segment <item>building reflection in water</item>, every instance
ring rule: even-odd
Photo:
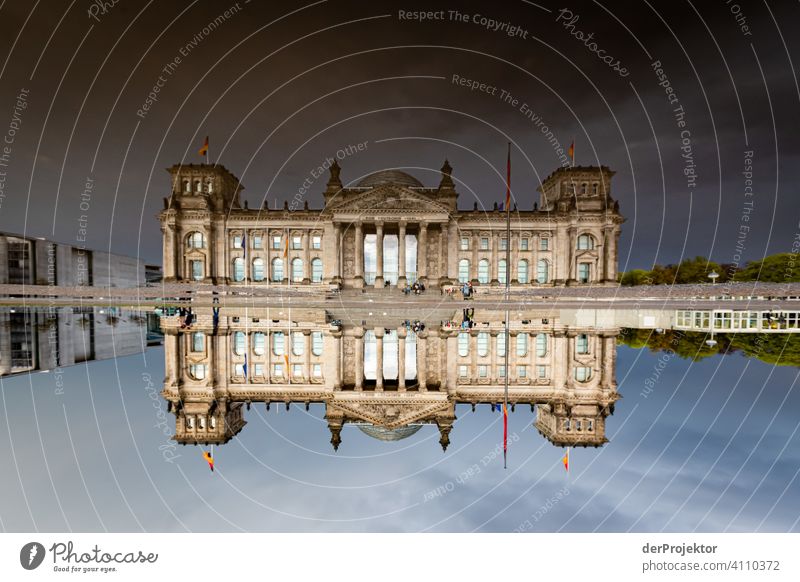
[[[377,318],[367,313],[283,308],[236,310],[223,308],[215,315],[212,311],[193,313],[189,327],[179,315],[161,318],[165,338],[166,376],[163,394],[176,418],[176,440],[183,444],[223,444],[245,427],[245,410],[258,401],[271,406],[323,403],[334,450],[342,443],[342,428],[349,423],[378,439],[389,441],[410,437],[426,423],[438,426],[441,447],[446,450],[456,416],[456,404],[495,405],[503,401],[505,374],[509,375],[509,401],[512,411],[526,404],[535,415],[534,427],[553,444],[561,446],[602,446],[606,441],[606,418],[613,413],[618,396],[615,375],[618,327],[588,311],[513,312],[511,317],[508,366],[506,370],[504,312],[479,310],[471,314],[472,328],[462,329],[463,313],[449,308],[428,313],[422,327],[392,316]]]
[[[37,308],[19,307],[0,308],[0,376],[51,370],[80,363],[140,353],[149,345],[161,342],[161,336],[155,315],[112,307],[65,307]]]

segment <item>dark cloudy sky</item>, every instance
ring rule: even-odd
[[[542,131],[519,110],[525,102],[565,145],[575,138],[578,164],[605,164],[617,171],[612,190],[626,217],[619,267],[643,267],[699,254],[730,263],[742,245],[745,260],[790,250],[798,225],[798,119],[800,96],[793,64],[800,61],[795,30],[800,14],[797,2],[654,1],[616,3],[548,1],[363,3],[331,0],[313,3],[121,1],[91,19],[89,0],[35,2],[3,2],[0,13],[0,135],[15,125],[0,201],[0,229],[75,242],[80,214],[88,214],[89,245],[160,261],[160,235],[155,217],[169,188],[167,165],[201,161],[196,152],[206,134],[211,138],[211,156],[242,178],[250,206],[292,198],[313,169],[339,148],[366,141],[367,148],[341,162],[346,181],[385,167],[406,167],[428,185],[436,185],[443,158],[451,159],[465,208],[502,199],[506,141],[513,141],[513,185],[520,208],[532,208],[537,184],[560,163]],[[680,128],[651,64],[659,60],[685,112],[685,128]],[[681,146],[681,129],[688,130],[698,186],[688,189]],[[178,56],[180,60],[144,117],[136,116],[162,72]],[[419,22],[399,19],[399,10],[445,10],[443,21]],[[744,196],[745,151],[753,151],[754,195]],[[454,74],[499,88],[494,96],[452,82]],[[478,15],[520,28],[516,37],[481,26]],[[592,47],[616,58],[629,74],[623,77],[598,58]],[[79,206],[87,178],[93,180],[90,209],[83,212]],[[313,184],[310,204],[320,207],[324,177]],[[570,30],[557,21],[561,8],[578,17]],[[569,32],[594,33],[591,49]],[[26,109],[16,115],[17,94],[27,89]],[[203,29],[232,6],[232,13],[213,30]],[[499,99],[503,89],[520,101],[514,106]],[[468,23],[450,19],[449,9],[467,15]],[[746,202],[753,202],[747,223],[742,217]]]

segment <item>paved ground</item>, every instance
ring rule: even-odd
[[[561,309],[565,308],[628,309],[734,308],[770,309],[800,307],[800,284],[740,283],[733,285],[690,285],[623,287],[532,287],[512,290],[508,302],[495,296],[502,288],[478,288],[473,299],[464,300],[460,293],[442,295],[438,289],[431,289],[420,295],[405,295],[395,288],[354,290],[334,294],[325,288],[273,286],[225,286],[170,284],[138,288],[114,288],[0,285],[0,306],[42,306],[49,307],[86,305],[127,307],[146,310],[165,305],[191,305],[195,307],[208,307],[216,303],[229,307],[245,307],[292,306],[308,308],[351,309],[373,307],[377,310],[394,309],[401,305],[404,312],[417,307],[421,309],[474,307],[488,309]]]

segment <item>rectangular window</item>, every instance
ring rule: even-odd
[[[548,251],[549,249],[549,238],[543,237],[544,238],[540,238],[539,250],[542,251]]]
[[[293,364],[292,367],[292,375],[295,377],[302,377],[303,375],[303,365],[301,364]]]
[[[277,377],[281,377],[284,375],[283,368],[283,364],[274,364],[273,367],[273,373],[272,375]]]
[[[579,334],[576,339],[576,350],[578,354],[588,354],[589,350],[589,342],[587,334]]]
[[[191,262],[192,279],[196,281],[203,279],[203,261],[199,260],[192,260]]]
[[[488,366],[484,365],[479,365],[478,367],[478,371],[479,377],[484,378],[488,377]]]
[[[234,235],[233,238],[233,248],[242,248],[242,241],[243,243],[242,235]]]
[[[283,238],[279,235],[273,235],[271,239],[272,241],[272,249],[275,250],[279,250],[281,247],[281,238]]]
[[[498,377],[501,378],[505,378],[506,372],[506,370],[505,365],[499,365],[498,368]]]
[[[312,369],[314,379],[315,378],[322,378],[322,365],[320,364],[313,364]]]
[[[192,333],[192,352],[204,352],[204,334],[199,332]]]
[[[312,249],[316,250],[321,249],[321,236],[313,236],[312,239]]]
[[[302,237],[300,236],[293,236],[292,239],[292,249],[294,250],[298,250],[302,248]]]
[[[464,365],[460,365],[459,368],[459,377],[465,378],[468,377],[468,366]]]
[[[527,376],[527,366],[521,365],[520,364],[517,368],[517,377],[520,378],[526,378]]]
[[[263,364],[255,364],[253,368],[254,375],[257,376],[262,377],[264,374],[264,368]]]
[[[501,238],[500,241],[500,250],[507,250],[508,248],[508,239],[506,238]]]
[[[590,278],[590,263],[579,263],[578,278],[581,283],[588,283]]]
[[[537,375],[539,379],[545,379],[548,377],[547,370],[547,366],[542,365],[538,365],[540,366],[537,366]]]
[[[488,250],[489,248],[489,239],[486,237],[482,237],[480,240],[480,250]]]
[[[467,237],[462,237],[461,240],[460,246],[461,250],[469,250],[469,238]]]
[[[253,235],[252,238],[252,245],[254,249],[262,249],[262,237],[259,235]]]
[[[527,238],[521,238],[520,241],[520,250],[524,251],[528,251],[529,249],[529,239]]]
[[[236,363],[234,366],[234,375],[237,376],[242,377],[245,375],[244,372],[244,364],[242,363]]]

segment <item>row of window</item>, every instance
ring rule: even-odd
[[[764,311],[713,311],[713,328],[718,329],[732,329],[736,330],[757,329],[796,329],[800,327],[800,312],[779,312],[775,313]],[[682,328],[709,329],[712,317],[712,312],[705,310],[696,311],[686,310],[679,310],[676,314],[676,326]]]
[[[594,422],[590,419],[583,419],[585,420],[577,419],[571,420],[566,418],[563,423],[563,429],[566,431],[582,431],[584,430],[588,432],[593,431],[594,427]]]
[[[477,352],[479,357],[485,357],[489,355],[490,333],[480,331],[477,335]],[[522,357],[528,356],[529,333],[519,333],[516,337],[516,355]],[[545,357],[548,352],[548,334],[540,333],[535,336],[536,357]],[[458,356],[465,357],[469,355],[470,333],[463,332],[458,334]],[[589,354],[589,339],[587,334],[578,334],[576,338],[576,354]],[[496,338],[496,353],[498,357],[506,357],[506,340],[504,332],[499,332]]]
[[[196,231],[189,233],[186,237],[186,244],[187,248],[200,249],[206,248],[206,242],[205,235],[200,232]],[[264,239],[262,235],[253,234],[248,237],[248,247],[255,250],[264,249]],[[231,248],[240,249],[244,247],[245,241],[243,234],[236,234],[231,237]],[[270,237],[271,244],[270,248],[274,250],[284,249],[283,236],[279,235],[274,235]],[[290,248],[293,250],[300,250],[303,248],[302,241],[302,236],[295,235],[290,237]],[[321,249],[321,241],[322,237],[314,234],[311,238],[310,248],[316,250]]]
[[[270,280],[274,282],[279,282],[283,281],[285,276],[284,267],[284,259],[280,258],[274,258],[271,262]],[[302,282],[304,278],[304,260],[300,258],[293,258],[290,263],[291,271],[290,275],[291,282]],[[265,261],[261,258],[256,258],[252,260],[251,279],[257,282],[264,281],[266,277],[265,268]],[[232,277],[233,281],[238,282],[244,281],[245,277],[245,258],[238,257],[233,260],[233,268]],[[316,283],[322,282],[323,278],[323,264],[322,259],[318,258],[311,259],[311,282]],[[194,276],[194,267],[192,270]]]
[[[255,332],[251,334],[251,350],[254,355],[260,356],[265,354],[266,344],[266,334],[262,332]],[[232,337],[232,349],[234,354],[240,356],[246,354],[246,333],[237,330]],[[305,338],[303,332],[291,332],[291,351],[293,355],[302,356],[305,350]],[[272,351],[274,355],[280,356],[286,354],[285,347],[285,332],[272,332]],[[316,356],[322,355],[324,342],[322,331],[312,331],[311,335],[311,353]],[[201,332],[194,332],[191,336],[191,351],[195,353],[201,353],[205,351],[205,334]]]
[[[189,369],[189,373],[192,378],[196,380],[203,380],[207,377],[208,368],[207,364],[190,364]],[[254,363],[248,367],[247,373],[251,377],[264,377],[265,365],[260,363]],[[272,364],[271,372],[273,377],[285,377],[285,373],[286,367],[281,363]],[[304,376],[304,364],[292,364],[290,369],[292,377],[299,378]],[[322,379],[322,364],[311,364],[311,378]],[[234,376],[245,377],[244,363],[234,364]]]
[[[592,376],[592,368],[584,366],[578,366],[574,368],[574,377],[577,382],[586,382],[590,380]],[[536,379],[549,379],[549,366],[543,365],[538,365],[533,367],[535,369]],[[490,378],[490,366],[486,365],[477,365],[477,373],[479,378]],[[520,379],[528,378],[529,366],[525,365],[518,365],[516,368],[517,373],[516,377]],[[470,378],[470,370],[468,365],[459,365],[459,378]],[[503,365],[497,365],[497,378],[505,378],[507,368]]]
[[[595,238],[587,234],[583,234],[577,237],[576,246],[577,250],[590,250],[595,248]],[[550,251],[550,239],[542,236],[539,240],[539,251]],[[490,250],[490,237],[479,237],[479,250]],[[462,237],[460,241],[460,250],[465,251],[470,250],[471,241],[471,237]],[[530,250],[529,242],[529,238],[519,238],[519,250],[524,251]],[[508,238],[499,238],[499,250],[507,250],[508,242]]]

